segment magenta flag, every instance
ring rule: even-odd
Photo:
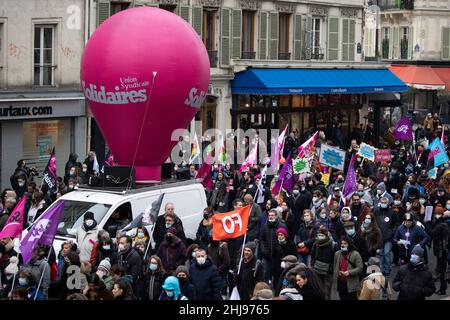
[[[57,183],[56,181],[57,177],[56,162],[55,148],[54,146],[50,157],[50,158],[46,167],[43,174],[43,183],[45,183],[48,187],[50,191],[56,191],[57,187]]]
[[[293,168],[291,156],[291,153],[289,153],[285,163],[284,164],[280,172],[278,179],[275,184],[272,190],[272,194],[276,196],[279,192],[281,189],[285,189],[287,192],[292,193],[293,189]]]
[[[413,140],[413,132],[412,125],[410,121],[407,117],[404,117],[399,120],[394,129],[393,136],[394,134],[395,139],[400,140]]]
[[[213,158],[211,154],[210,152],[207,157],[202,164],[198,170],[195,178],[199,178],[203,179],[202,183],[204,187],[209,189],[211,192],[212,188],[212,173],[211,171],[213,163]]]
[[[254,147],[251,151],[248,156],[244,161],[241,166],[239,170],[240,173],[249,167],[250,167],[256,164],[257,164],[257,154],[258,144],[260,143],[256,143]]]
[[[314,147],[316,140],[317,140],[319,131],[316,131],[316,133],[304,143],[300,146],[298,148],[298,153],[299,151],[298,158],[302,158],[306,156],[307,154],[311,152],[313,147]]]
[[[23,229],[24,212],[25,208],[26,197],[22,197],[18,204],[17,204],[12,212],[9,217],[0,233],[0,239],[6,238],[8,237],[12,238],[16,238],[20,237]]]
[[[20,241],[20,250],[24,260],[24,264],[28,264],[31,260],[33,251],[36,246],[39,245],[51,246],[53,242],[59,223],[61,219],[61,214],[64,208],[64,201],[61,200],[45,212],[35,223],[31,228],[24,238]]]
[[[351,159],[350,162],[345,180],[345,183],[343,192],[343,196],[346,197],[351,194],[357,190],[357,184],[355,171],[354,167],[355,159],[355,155],[353,154]]]

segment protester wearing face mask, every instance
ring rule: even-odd
[[[291,209],[297,224],[300,222],[300,218],[303,211],[310,208],[312,200],[312,196],[311,191],[307,190],[306,186],[304,182],[300,182],[300,184],[294,186],[292,198],[291,196],[289,200],[290,204],[289,206]],[[293,231],[296,232],[296,230]]]
[[[361,201],[361,197],[358,193],[354,193],[351,198],[351,206],[350,206],[352,214],[356,217],[357,217],[358,224],[361,225],[362,224],[364,220],[366,215],[371,211],[368,205],[367,205]]]
[[[316,214],[316,217],[317,221],[319,224],[328,228],[330,223],[330,218],[328,217],[327,210],[324,208],[320,208]]]
[[[447,287],[446,274],[449,252],[450,249],[448,243],[450,232],[450,211],[441,207],[439,204],[434,211],[434,219],[431,221],[429,229],[430,229],[430,235],[432,240],[433,252],[436,258],[436,270],[439,276],[440,282],[440,287],[437,293],[442,295],[446,294]]]
[[[341,188],[337,186],[336,186],[332,189],[332,193],[328,196],[327,201],[327,203],[329,206],[332,201],[336,201],[342,205],[347,205],[347,200],[342,194]]]
[[[405,220],[402,225],[400,225],[396,231],[393,242],[394,240],[399,246],[399,251],[401,262],[401,264],[405,264],[408,262],[411,255],[411,252],[415,245],[420,245],[423,249],[430,240],[428,235],[423,228],[416,223],[412,214],[408,212],[405,216]]]
[[[19,176],[14,177],[12,186],[14,190],[17,195],[18,199],[22,198],[25,192],[26,194],[27,190],[27,180],[26,176],[22,175],[17,175]]]
[[[368,245],[368,257],[375,257],[377,254],[377,250],[381,249],[383,245],[383,238],[380,230],[376,222],[375,216],[369,212],[365,216],[360,228],[359,232],[361,236],[365,239]]]
[[[27,299],[30,300],[34,300],[36,293],[37,288],[37,284],[32,275],[29,268],[27,267],[21,267],[17,275],[15,286],[16,287],[25,289],[27,293]],[[43,300],[46,298],[45,297],[42,291],[42,288],[40,288],[38,293],[36,297],[36,300]]]
[[[209,207],[203,211],[203,218],[198,227],[196,235],[197,242],[201,248],[206,249],[211,242],[212,240],[212,236],[211,238],[212,231],[213,219],[212,219],[214,212],[213,208]]]
[[[282,223],[286,225],[288,233],[290,234],[295,234],[298,229],[299,224],[296,220],[293,213],[292,212],[288,201],[283,201],[281,204],[281,210],[282,208],[281,215],[281,219]]]
[[[359,195],[361,203],[365,204],[370,207],[374,206],[373,205],[373,200],[369,189],[366,189],[363,183],[359,183],[357,187],[357,191],[353,194],[355,194]]]
[[[327,190],[329,194],[333,194],[335,189],[337,188],[341,191],[344,185],[344,178],[343,174],[338,174],[334,183],[331,183]]]
[[[90,261],[92,251],[97,241],[99,229],[97,227],[97,223],[92,212],[88,211],[84,215],[83,219],[84,221],[82,225],[77,230],[77,236],[76,236],[78,247],[80,250],[80,257],[81,261]]]
[[[340,300],[357,300],[357,293],[360,289],[360,282],[359,278],[363,269],[363,262],[359,253],[355,250],[352,239],[347,236],[340,241],[340,250],[335,253],[333,266],[333,285],[336,285]]]
[[[436,288],[431,273],[423,263],[424,252],[423,248],[419,246],[415,246],[411,252],[411,255],[408,263],[400,268],[393,282],[393,288],[395,291],[399,291],[398,300],[424,300],[435,292]]]
[[[303,220],[298,231],[296,235],[297,249],[297,254],[298,252],[300,262],[308,265],[308,261],[310,257],[310,250],[314,242],[317,231],[319,228],[319,224],[316,222],[314,214],[309,210],[305,210],[303,214]]]
[[[368,251],[368,244],[366,240],[366,239],[356,232],[357,226],[356,228],[356,224],[352,221],[349,221],[344,223],[344,228],[346,235],[345,237],[352,239],[353,245],[355,249],[360,255],[364,263],[367,262],[369,256]]]
[[[294,242],[289,236],[288,230],[282,227],[281,227],[277,229],[277,235],[280,253],[279,254],[280,257],[293,256],[297,255],[296,254],[296,247]]]
[[[196,259],[190,268],[189,273],[189,282],[195,287],[197,300],[222,300],[221,289],[222,284],[218,269],[213,263],[210,257],[208,257],[204,249],[199,249],[196,253]]]
[[[161,243],[164,239],[166,232],[167,228],[174,227],[177,231],[177,235],[186,245],[186,237],[184,231],[183,224],[181,220],[175,213],[175,209],[174,204],[169,202],[164,207],[165,211],[164,215],[159,215],[156,222],[153,235],[155,242],[155,248],[158,249]]]
[[[27,213],[28,226],[29,225],[30,225],[47,209],[47,205],[44,199],[42,192],[36,191],[35,191],[32,196],[31,204],[30,208]]]
[[[352,212],[350,207],[343,207],[341,210],[339,220],[337,223],[336,228],[336,232],[335,230],[336,236],[333,238],[335,238],[337,242],[338,240],[346,236],[346,233],[344,228],[344,224],[347,222],[352,222],[356,223],[358,222],[357,217],[353,216]]]
[[[445,185],[441,184],[440,184],[437,189],[436,192],[431,195],[430,200],[431,205],[436,206],[437,204],[441,204],[442,207],[445,207],[448,200],[450,200],[450,195],[446,190],[446,189]]]
[[[118,248],[119,250],[118,265],[124,268],[126,274],[131,275],[133,282],[133,292],[136,298],[141,295],[141,286],[143,267],[143,263],[141,255],[137,251],[136,249],[132,247],[132,240],[130,236],[124,235],[120,237],[119,242]]]
[[[148,242],[150,237],[148,231],[145,227],[137,227],[136,232],[136,234],[134,238],[133,239],[134,244],[137,241],[144,241],[146,245],[147,243]]]
[[[279,244],[277,234],[277,230],[282,227],[287,230],[286,225],[282,222],[278,216],[278,213],[276,209],[271,209],[268,214],[268,220],[263,230],[262,236],[259,240],[260,247],[260,251],[262,256],[262,262],[264,267],[265,273],[265,282],[270,283],[273,281],[277,283],[282,270],[280,269],[280,265],[281,257],[279,254]]]
[[[165,238],[161,244],[158,250],[157,255],[161,258],[163,267],[167,272],[171,272],[175,271],[178,266],[184,264],[186,259],[186,248],[184,243],[179,239],[177,235],[177,231],[174,227],[170,227],[166,232]]]
[[[387,192],[385,183],[383,182],[382,182],[377,185],[377,194],[373,199],[374,207],[377,207],[380,202],[380,199],[384,197],[388,199],[388,203],[390,204],[393,202],[393,198],[392,195]]]
[[[318,190],[313,192],[313,196],[310,209],[312,213],[314,213],[315,214],[318,210],[320,208],[325,208],[326,206],[326,202],[324,201],[323,194],[319,191]]]
[[[107,290],[112,290],[114,283],[114,281],[110,275],[111,265],[110,259],[109,258],[105,258],[105,259],[101,261],[97,269],[96,273],[105,286]]]
[[[182,295],[183,295],[189,300],[196,300],[196,290],[194,285],[189,282],[189,269],[184,266],[179,266],[176,270],[174,274],[177,278],[179,281],[180,290]]]
[[[163,290],[159,299],[160,300],[167,300],[171,301],[184,300],[188,300],[188,298],[182,294],[180,290],[179,281],[176,277],[172,276],[170,276],[166,278],[162,287]]]
[[[330,301],[331,297],[333,264],[334,258],[335,253],[339,250],[338,245],[329,237],[328,230],[324,227],[320,227],[316,236],[314,244],[311,251],[311,265],[321,281],[325,292],[325,299]]]
[[[110,235],[106,231],[100,230],[98,234],[98,242],[92,253],[91,256],[91,263],[94,267],[99,266],[100,262],[108,257],[112,265],[117,264],[118,260],[118,251],[117,247],[110,237]],[[95,249],[95,256],[94,256],[94,251]]]
[[[145,268],[144,277],[144,288],[142,292],[141,300],[147,301],[148,300],[158,300],[162,293],[162,286],[165,280],[169,275],[164,269],[162,265],[161,260],[158,256],[151,256],[148,263]]]
[[[282,289],[286,288],[289,284],[288,285],[289,280],[287,279],[287,275],[288,275],[290,271],[299,266],[299,263],[295,253],[294,255],[290,255],[282,257],[281,263],[280,265],[283,271],[282,272],[279,279],[278,283],[275,287],[275,296],[279,295]]]
[[[262,237],[264,228],[267,223],[268,218],[268,214],[271,209],[275,209],[277,207],[277,203],[276,200],[272,199],[270,199],[266,201],[264,209],[260,217],[259,224],[258,239],[261,239]]]

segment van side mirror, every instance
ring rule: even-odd
[[[107,230],[111,238],[115,238],[117,233],[117,226],[113,225],[109,226],[108,226]]]

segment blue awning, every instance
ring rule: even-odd
[[[407,91],[407,85],[396,76],[389,69],[291,69],[287,68],[281,69],[257,69],[251,68],[236,74],[235,78],[232,82],[232,94],[284,95],[287,94],[337,94],[360,93],[397,92]]]

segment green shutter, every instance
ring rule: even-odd
[[[190,23],[190,7],[187,5],[179,5],[177,9],[178,11],[178,15],[183,18],[183,19],[189,23]]]
[[[293,49],[294,51],[292,56],[293,60],[301,60],[302,56],[302,16],[300,15],[295,14],[294,17],[294,24],[293,22],[294,28],[293,27],[294,33],[293,38],[294,42]]]
[[[450,59],[450,28],[442,28],[442,58],[445,59]]]
[[[394,36],[394,27],[389,27],[389,59],[393,59],[394,55],[394,48],[393,50],[394,42],[393,43]]]
[[[111,5],[109,0],[99,0],[97,4],[97,26],[98,26],[111,16],[110,15]]]
[[[412,26],[410,26],[408,32],[408,59],[413,59],[414,41],[414,30]]]
[[[328,50],[328,55],[327,59],[330,60],[338,60],[339,46],[339,18],[335,18],[329,17],[328,20],[328,38],[327,42]]]
[[[349,19],[342,19],[342,61],[348,61],[349,59],[349,44],[348,46],[349,40]]]
[[[278,58],[278,45],[279,23],[279,19],[278,12],[270,12],[270,27],[269,48],[269,59],[273,60],[277,60]]]
[[[203,25],[203,8],[200,6],[196,6],[192,8],[192,25],[195,31],[202,37]]]
[[[356,23],[353,19],[349,21],[349,61],[355,61],[355,38],[355,27]]]
[[[221,38],[220,45],[220,61],[222,66],[228,66],[230,63],[230,45],[231,41],[230,36],[230,25],[231,13],[231,9],[227,8],[221,8]]]
[[[393,59],[398,59],[399,57],[399,44],[400,40],[399,36],[400,32],[399,27],[394,27],[393,42]]]
[[[232,14],[232,48],[231,52],[232,52],[231,58],[238,59],[242,58],[241,57],[241,49],[242,43],[241,39],[242,27],[242,10],[238,9],[233,9]]]
[[[311,58],[312,48],[311,44],[312,38],[311,34],[312,30],[312,16],[309,15],[305,17],[302,17],[303,31],[304,29],[303,48],[302,50],[303,54],[303,59],[310,60]]]
[[[267,59],[268,27],[268,12],[261,11],[259,14],[259,49],[258,47],[259,55],[259,59],[261,60],[265,60]]]

